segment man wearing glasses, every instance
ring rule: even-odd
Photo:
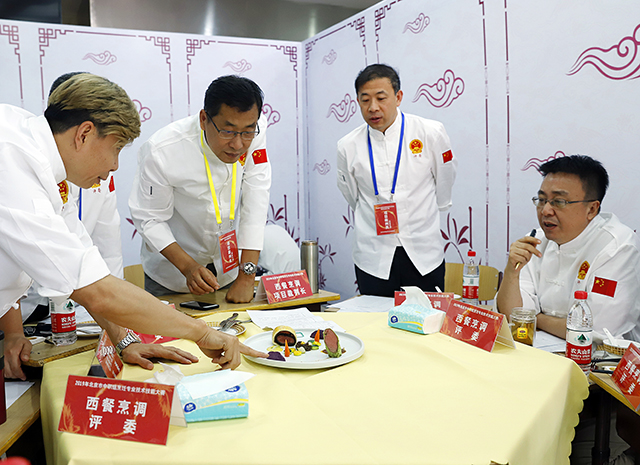
[[[138,169],[129,201],[133,221],[144,242],[141,252],[141,259],[145,274],[145,289],[156,296],[177,293],[207,294],[230,284],[226,299],[231,302],[248,302],[252,300],[256,267],[263,244],[264,228],[266,222],[271,180],[271,169],[266,150],[266,119],[262,116],[263,93],[254,81],[236,76],[223,76],[213,81],[206,91],[203,108],[198,114],[175,122],[158,131],[140,148]]]
[[[594,321],[594,341],[600,343],[604,337],[603,328],[609,329],[614,336],[640,341],[640,256],[636,234],[610,213],[600,213],[600,207],[609,183],[607,172],[600,162],[587,156],[574,155],[555,159],[543,164],[539,169],[543,180],[537,196],[533,198],[540,227],[534,237],[526,235],[511,245],[502,283],[496,299],[499,311],[508,315],[514,307],[536,308],[539,313],[537,319],[537,327],[559,337],[565,338],[567,315],[577,290],[586,290]]]

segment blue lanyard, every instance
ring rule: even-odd
[[[395,166],[393,182],[391,192],[391,197],[392,199],[395,192],[395,188],[396,186],[403,143],[404,132],[405,124],[405,118],[403,113],[401,113],[402,117],[401,131],[399,144],[396,163]],[[378,190],[377,181],[376,177],[374,164],[372,147],[370,138],[369,127],[367,127],[368,149],[369,153],[369,157],[374,188],[375,194],[377,198],[379,193]]]
[[[78,213],[79,219],[81,222],[82,218],[82,188],[80,188],[79,190],[78,209]]]

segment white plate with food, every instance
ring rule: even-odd
[[[258,358],[245,355],[246,358],[256,363],[268,366],[290,369],[320,369],[333,367],[343,365],[359,358],[364,352],[364,342],[356,336],[343,332],[334,332],[338,337],[342,353],[341,357],[331,358],[325,351],[326,348],[323,339],[320,339],[320,347],[316,350],[307,350],[302,355],[296,356],[292,354],[282,360]],[[245,341],[244,344],[254,349],[264,352],[270,352],[270,348],[275,345],[272,339],[273,331],[268,331],[252,336]],[[315,340],[310,334],[318,329],[296,329],[295,332],[298,341],[306,342]]]

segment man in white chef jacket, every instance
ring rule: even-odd
[[[68,200],[63,205],[61,214],[65,218],[69,216],[73,217],[69,227],[72,228],[76,216],[80,219],[91,241],[95,244],[113,276],[123,279],[123,260],[120,230],[121,220],[117,208],[116,186],[113,174],[109,174],[109,178],[86,189],[82,189],[72,183],[68,183]],[[23,321],[38,321],[44,318],[49,314],[48,299],[39,295],[35,285],[29,289],[28,296],[20,300],[20,305]],[[59,76],[51,85],[49,95],[61,84],[74,75],[83,74],[83,72],[71,72]]]
[[[358,74],[355,85],[358,101],[365,123],[338,141],[337,156],[337,185],[355,214],[353,257],[359,289],[362,294],[390,296],[402,286],[417,286],[426,291],[435,291],[436,285],[443,290],[445,269],[443,243],[441,238],[439,212],[447,210],[452,205],[451,194],[456,174],[457,160],[453,154],[449,139],[443,125],[439,122],[400,112],[398,108],[403,98],[398,73],[388,65],[375,64],[367,67]]]
[[[68,79],[51,94],[44,116],[36,116],[20,108],[0,104],[0,270],[0,328],[5,334],[5,376],[25,378],[19,364],[29,358],[31,344],[23,336],[19,302],[35,279],[43,296],[62,302],[69,297],[83,306],[106,331],[125,361],[152,369],[150,358],[168,358],[185,363],[197,362],[197,357],[178,349],[140,343],[126,328],[143,333],[188,339],[197,343],[202,352],[223,368],[236,368],[240,362],[240,353],[266,355],[242,345],[236,338],[210,329],[205,324],[171,308],[137,287],[113,276],[95,246],[85,243],[61,215],[69,181],[85,189],[107,178],[118,166],[118,156],[123,147],[140,134],[140,120],[135,106],[124,90],[106,79],[90,74],[79,74]],[[84,230],[78,218],[73,226]]]
[[[250,302],[253,296],[255,274],[264,236],[271,180],[271,169],[266,150],[266,119],[262,116],[263,93],[254,81],[238,76],[222,76],[211,83],[205,94],[204,108],[197,114],[172,123],[154,134],[139,150],[138,167],[129,201],[133,221],[143,240],[141,259],[145,274],[145,289],[157,296],[175,293],[207,294],[230,284],[226,298],[229,302]]]

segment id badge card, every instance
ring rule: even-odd
[[[230,229],[232,230],[218,233],[218,237],[221,261],[222,263],[222,273],[224,274],[239,266],[239,255],[235,229]]]
[[[390,203],[376,204],[374,207],[375,218],[377,235],[379,236],[383,235],[398,234],[399,230],[397,210],[395,201]]]

